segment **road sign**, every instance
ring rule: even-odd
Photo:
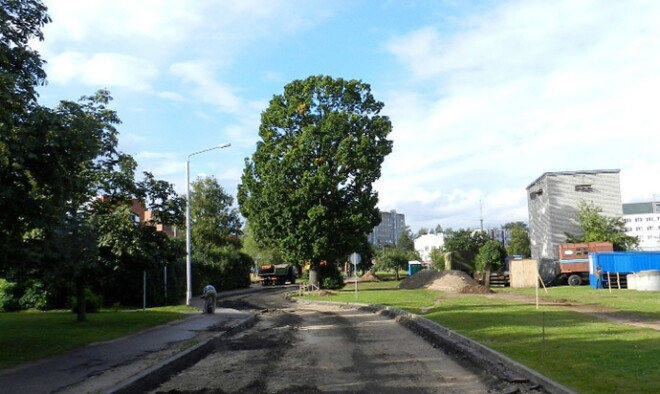
[[[355,252],[349,256],[349,261],[355,266],[359,264],[361,260],[361,256]]]

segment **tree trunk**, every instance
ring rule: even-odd
[[[399,275],[399,271],[396,267],[395,270],[395,277],[398,282],[400,279]]]
[[[85,287],[85,281],[81,278],[76,279],[76,287],[77,309],[77,322],[86,322],[86,310]]]
[[[309,270],[309,283],[313,285],[317,285],[318,287],[319,281],[319,275],[318,268],[314,266],[311,266]]]
[[[484,278],[483,282],[485,287],[488,288],[490,287],[490,277],[491,271],[490,267],[487,267],[484,271],[483,276],[484,274]]]

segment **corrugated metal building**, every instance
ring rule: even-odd
[[[614,169],[600,170],[569,171],[561,172],[546,172],[538,178],[527,187],[529,220],[529,229],[532,257],[538,260],[540,273],[544,280],[549,280],[555,277],[558,273],[559,268],[555,261],[559,259],[558,250],[558,245],[566,242],[565,233],[580,235],[582,231],[577,218],[578,204],[582,201],[589,203],[601,208],[603,215],[614,217],[622,217],[622,209],[619,170]]]

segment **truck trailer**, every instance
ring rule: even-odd
[[[269,264],[260,266],[258,272],[258,276],[262,286],[275,285],[283,285],[287,282],[294,283],[296,278],[294,267],[287,264]]]
[[[567,243],[559,245],[559,280],[564,280],[571,286],[578,286],[589,281],[589,255],[598,252],[613,252],[613,244],[609,242],[587,242],[585,243]]]

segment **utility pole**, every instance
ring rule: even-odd
[[[483,230],[483,221],[482,206],[482,202],[480,198],[480,227],[482,232]]]

